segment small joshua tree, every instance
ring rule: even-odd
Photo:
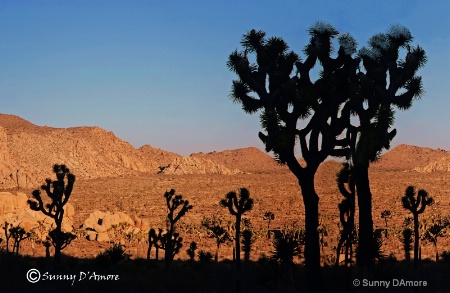
[[[10,234],[13,239],[14,239],[13,252],[14,253],[15,251],[16,255],[19,255],[20,245],[21,242],[26,239],[30,238],[31,234],[30,232],[25,232],[27,231],[23,228],[19,226],[17,226],[9,229]]]
[[[284,229],[274,234],[274,238],[272,242],[274,249],[271,257],[272,259],[281,263],[281,272],[287,277],[292,278],[292,270],[294,262],[293,263],[294,257],[299,257],[301,253],[301,247],[305,242],[305,235],[303,230],[298,230],[293,228],[291,229]]]
[[[424,237],[429,242],[433,243],[435,249],[435,253],[436,263],[439,259],[439,254],[438,250],[437,243],[439,237],[445,237],[446,233],[446,229],[450,224],[449,220],[439,216],[435,219],[433,218],[431,225],[426,229]]]
[[[162,240],[163,238],[162,233],[162,229],[160,228],[158,229],[158,233],[157,235],[154,228],[150,229],[148,239],[149,247],[147,253],[147,260],[150,260],[150,256],[151,250],[154,245],[155,249],[155,260],[157,261],[159,257],[159,250],[162,246]]]
[[[252,230],[248,229],[245,229],[242,233],[242,238],[241,242],[244,253],[244,260],[245,262],[249,262],[250,258],[250,253],[252,249],[252,247],[255,241]]]
[[[189,204],[188,200],[184,200],[181,195],[175,195],[175,190],[171,189],[169,192],[165,192],[164,196],[166,200],[166,204],[168,209],[168,213],[167,217],[168,221],[168,230],[163,236],[163,244],[161,248],[165,250],[165,258],[166,268],[168,268],[173,260],[174,256],[179,252],[182,246],[182,237],[180,237],[178,233],[175,233],[175,224],[185,215],[187,211],[191,210],[193,206]],[[180,206],[180,208],[176,216],[175,213]]]
[[[221,200],[220,205],[224,207],[227,207],[231,215],[235,216],[236,220],[236,225],[235,223],[236,231],[235,238],[236,260],[236,265],[239,270],[240,268],[240,227],[242,215],[247,211],[251,210],[253,206],[253,200],[250,196],[249,191],[245,188],[240,188],[239,199],[236,193],[232,191],[226,194],[226,198]]]
[[[218,256],[221,244],[223,244],[232,240],[227,230],[224,226],[221,220],[214,217],[212,218],[204,218],[202,221],[202,226],[206,228],[208,237],[210,238],[214,238],[216,241],[216,251],[214,259],[215,259],[215,262],[218,262]]]
[[[189,256],[191,261],[194,261],[195,256],[195,252],[197,248],[197,243],[194,241],[193,240],[190,244],[189,250],[188,248],[186,251]]]
[[[6,252],[9,253],[9,241],[12,236],[11,232],[10,234],[10,229],[14,226],[11,223],[5,222],[4,227],[3,227],[5,235],[6,241]]]
[[[402,202],[403,208],[408,209],[413,214],[414,226],[414,268],[417,268],[418,264],[419,256],[419,214],[422,214],[425,210],[425,208],[433,203],[433,199],[430,197],[426,191],[422,189],[418,191],[416,198],[415,195],[415,186],[408,186],[405,192],[405,196],[402,197]]]
[[[382,217],[385,221],[386,227],[385,233],[385,237],[388,238],[388,219],[392,218],[392,216],[390,210],[383,210],[381,214],[381,219]]]
[[[405,227],[402,232],[402,237],[401,235],[400,239],[402,242],[404,250],[405,256],[405,261],[409,262],[410,261],[410,257],[411,245],[413,241],[412,238],[413,231],[408,227]]]
[[[336,181],[339,191],[345,197],[338,206],[340,214],[340,223],[342,227],[340,234],[340,236],[336,250],[336,261],[335,266],[339,265],[339,257],[341,253],[342,247],[344,247],[345,263],[346,267],[350,265],[352,261],[353,249],[353,245],[357,241],[357,236],[354,217],[355,213],[355,185],[352,174],[353,170],[351,165],[347,163],[344,163],[342,169],[336,174]]]
[[[52,243],[55,248],[55,252],[54,256],[56,261],[60,263],[61,254],[61,250],[69,244],[76,236],[70,233],[66,233],[62,231],[62,223],[64,215],[64,207],[67,203],[73,190],[73,186],[75,181],[75,177],[65,165],[61,165],[55,164],[52,171],[56,174],[57,180],[46,179],[46,183],[40,187],[45,191],[47,195],[51,200],[51,203],[45,205],[42,199],[40,190],[34,190],[32,193],[32,199],[27,200],[31,210],[40,211],[47,216],[54,219],[56,226],[54,230],[49,233],[52,240]]]
[[[263,219],[264,220],[268,221],[267,232],[267,239],[270,239],[270,222],[275,219],[275,217],[274,213],[270,211],[266,211],[264,214]]]

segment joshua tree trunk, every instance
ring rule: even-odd
[[[62,233],[62,221],[64,213],[64,209],[61,208],[61,211],[59,216],[57,217],[56,222],[55,237],[54,241],[55,251],[55,259],[56,263],[60,263],[61,259],[61,249],[63,244]]]
[[[437,263],[439,260],[439,255],[437,245],[437,241],[433,241],[434,246],[435,250],[435,259]]]
[[[218,243],[216,249],[215,258],[215,262],[218,262],[218,256],[220,247],[220,243]]]
[[[236,253],[235,251],[236,257],[236,264],[238,269],[240,269],[241,265],[240,250],[240,232],[241,216],[242,215],[238,214],[236,216],[236,224],[235,239],[235,243]]]
[[[418,213],[414,213],[414,267],[415,269],[418,267],[419,255],[419,226]]]
[[[318,228],[319,224],[319,220],[318,208],[319,198],[314,187],[314,176],[315,172],[304,172],[304,176],[299,178],[299,184],[301,188],[305,210],[305,249],[304,253],[305,259],[306,286],[308,291],[313,291],[317,290],[323,286],[320,263],[320,248]]]
[[[372,208],[372,195],[370,189],[368,170],[369,166],[362,164],[354,167],[354,173],[358,200],[359,214],[359,228],[358,257],[357,262],[364,268],[370,268],[374,263],[374,258],[372,246],[373,246],[373,231]]]

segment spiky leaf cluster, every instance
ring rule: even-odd
[[[45,191],[47,195],[51,200],[51,202],[45,205],[41,195],[41,190],[34,190],[32,193],[32,199],[28,200],[31,209],[39,211],[52,218],[57,219],[60,217],[63,212],[63,207],[68,201],[72,192],[75,179],[75,177],[65,165],[54,164],[53,171],[56,175],[57,180],[46,179],[44,184],[40,188]]]
[[[353,159],[358,163],[377,160],[383,149],[389,149],[391,141],[396,134],[396,130],[391,128],[394,122],[395,107],[401,110],[406,110],[410,108],[414,100],[420,98],[423,93],[422,78],[415,73],[428,61],[425,52],[420,46],[411,49],[412,36],[408,29],[399,25],[393,25],[387,33],[374,35],[368,42],[368,46],[359,50],[358,55],[361,59],[365,72],[360,71],[358,75],[358,88],[352,99],[352,112],[358,116],[361,124],[354,129],[350,129],[353,142],[356,154]],[[400,54],[403,49],[407,51],[405,58],[400,60]],[[357,143],[357,133],[361,134]]]
[[[405,194],[402,198],[402,202],[403,208],[407,209],[413,213],[414,214],[420,214],[424,212],[425,208],[433,203],[433,199],[428,195],[427,191],[420,189],[417,194],[417,196],[416,197],[415,187],[413,186],[408,186],[405,192]]]
[[[169,221],[173,224],[177,222],[181,217],[185,215],[187,211],[191,210],[193,206],[189,204],[189,201],[182,198],[182,195],[175,195],[175,191],[176,190],[172,189],[170,191],[166,192],[165,192],[164,196],[166,200],[166,204],[169,211],[168,216]],[[181,207],[176,216],[174,216],[174,212],[180,207]]]
[[[235,216],[244,214],[247,211],[251,210],[253,206],[253,200],[250,196],[249,191],[245,188],[240,188],[239,197],[239,199],[236,192],[232,191],[226,194],[226,198],[220,201],[220,205],[224,207],[227,207],[230,213],[231,214]]]
[[[308,163],[318,164],[329,155],[343,156],[348,154],[344,147],[348,143],[335,138],[344,131],[351,111],[343,105],[350,96],[352,91],[350,81],[356,77],[355,73],[359,61],[351,56],[356,50],[356,42],[348,33],[338,37],[340,45],[336,58],[331,57],[334,50],[332,42],[338,35],[337,30],[330,25],[318,22],[309,29],[310,41],[303,51],[307,58],[304,63],[297,54],[289,50],[289,46],[279,37],[266,38],[265,32],[253,30],[244,35],[241,43],[243,51],[234,51],[230,56],[227,64],[230,70],[236,73],[239,79],[233,81],[230,97],[235,102],[242,104],[243,110],[248,113],[254,113],[261,110],[260,119],[265,133],[259,133],[260,139],[264,142],[267,151],[273,151],[280,163],[287,163],[292,170],[302,168],[295,160],[294,151],[295,144],[300,141],[302,155]],[[319,79],[314,82],[310,80],[310,72],[318,60],[322,68]],[[304,128],[297,128],[299,120],[309,119]],[[249,54],[255,56],[256,63],[250,63]]]

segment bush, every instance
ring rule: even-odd
[[[114,245],[106,250],[106,251],[102,252],[97,255],[96,260],[97,264],[103,267],[106,267],[111,265],[116,264],[123,260],[128,258],[129,256],[130,255],[125,252],[125,250],[121,244],[114,244]]]
[[[209,252],[205,252],[207,251],[200,250],[198,254],[199,260],[200,262],[204,263],[208,263],[212,261],[213,257],[213,255]]]

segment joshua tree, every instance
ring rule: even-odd
[[[197,248],[197,243],[194,241],[193,240],[190,244],[190,246],[186,251],[189,256],[191,261],[194,261],[195,256],[195,252]]]
[[[394,122],[395,114],[394,107],[404,111],[412,107],[412,100],[420,98],[423,91],[421,77],[416,75],[417,71],[426,63],[426,55],[424,50],[418,46],[414,48],[411,44],[413,37],[407,28],[399,26],[392,26],[387,33],[374,35],[368,42],[368,47],[363,47],[358,53],[365,71],[359,70],[357,88],[351,98],[351,111],[357,115],[358,119],[357,126],[350,126],[347,133],[352,151],[351,155],[354,173],[354,178],[358,197],[359,217],[359,253],[357,257],[358,264],[364,267],[372,266],[374,259],[370,247],[373,242],[372,195],[370,189],[368,170],[370,163],[377,160],[382,150],[390,148],[390,143],[396,134],[396,130],[391,128]],[[399,59],[401,50],[408,51],[403,61]]]
[[[162,246],[161,248],[165,250],[165,258],[166,268],[168,268],[174,257],[178,253],[182,246],[182,239],[177,232],[175,234],[175,225],[188,211],[192,209],[193,206],[189,204],[188,200],[184,200],[181,195],[175,195],[175,190],[171,189],[169,192],[165,192],[164,196],[166,200],[166,204],[168,209],[168,213],[167,217],[168,221],[168,228],[167,232],[163,236]],[[175,216],[175,212],[180,206],[180,208],[177,214]]]
[[[401,235],[400,239],[402,242],[404,250],[405,256],[405,261],[409,262],[410,261],[410,257],[411,245],[413,241],[412,238],[413,231],[408,227],[405,227],[402,232],[402,237]]]
[[[267,211],[264,213],[263,220],[264,220],[268,221],[267,232],[267,239],[271,238],[270,237],[270,222],[275,219],[274,213],[270,212],[272,211]]]
[[[415,195],[415,186],[408,186],[406,189],[405,194],[402,198],[402,202],[403,208],[409,210],[413,214],[414,226],[414,268],[417,268],[418,264],[419,246],[419,214],[422,214],[425,210],[425,208],[433,203],[433,199],[430,197],[426,191],[422,189],[418,191],[416,198]]]
[[[385,237],[388,238],[388,219],[392,218],[392,216],[390,210],[384,210],[381,214],[381,219],[382,217],[385,221],[386,227],[385,233]]]
[[[45,205],[42,199],[40,190],[34,190],[32,193],[32,199],[28,200],[31,210],[40,211],[47,216],[54,219],[56,226],[54,230],[48,233],[52,240],[52,243],[55,248],[55,252],[54,256],[56,261],[60,263],[61,254],[61,250],[69,244],[76,236],[70,233],[66,233],[62,231],[62,223],[64,215],[64,207],[68,201],[72,192],[75,179],[75,175],[71,174],[69,169],[64,165],[55,164],[53,167],[53,171],[56,175],[57,180],[46,179],[46,183],[40,187],[45,191],[47,195],[51,200],[51,203]]]
[[[272,242],[274,249],[272,252],[272,259],[281,262],[281,271],[292,278],[292,269],[294,257],[299,257],[301,253],[301,247],[304,243],[305,239],[305,235],[303,230],[284,229],[274,234],[274,238]]]
[[[424,237],[429,242],[433,243],[435,249],[435,253],[436,263],[439,259],[439,254],[437,246],[437,242],[439,237],[445,237],[446,235],[446,228],[450,225],[449,220],[441,217],[436,218],[438,219],[433,219],[433,223],[426,229]]]
[[[311,289],[322,285],[320,269],[320,254],[318,229],[318,206],[319,198],[315,190],[314,179],[318,166],[330,155],[341,157],[349,154],[347,138],[338,139],[350,122],[350,105],[345,105],[352,91],[351,84],[356,82],[356,71],[359,61],[351,57],[356,51],[356,41],[348,34],[342,34],[338,38],[340,44],[336,58],[330,57],[333,51],[332,40],[338,36],[338,31],[330,25],[318,22],[309,29],[310,41],[305,47],[306,60],[302,62],[298,55],[289,49],[288,45],[280,37],[265,38],[265,32],[252,30],[243,36],[241,43],[244,49],[240,52],[236,50],[229,57],[227,66],[238,75],[238,79],[233,81],[231,95],[233,101],[241,104],[244,111],[250,114],[261,111],[260,120],[265,133],[260,132],[259,136],[265,145],[267,153],[272,151],[280,163],[287,164],[292,173],[296,176],[302,191],[305,213],[306,242],[305,259],[307,287]],[[315,82],[310,79],[310,72],[316,64],[321,67],[321,74]],[[306,164],[302,166],[297,159],[295,149],[298,145]],[[255,54],[256,64],[250,64],[249,54]]]
[[[162,243],[163,237],[162,233],[163,231],[160,227],[158,230],[158,234],[156,234],[155,229],[153,229],[153,228],[149,230],[149,234],[148,239],[149,247],[147,253],[147,260],[150,260],[150,256],[151,250],[154,245],[155,249],[155,260],[157,261],[159,258],[159,249],[162,248]]]
[[[253,245],[255,241],[252,230],[248,229],[245,229],[242,233],[242,238],[241,243],[243,247],[244,254],[244,258],[245,262],[248,262],[250,259],[250,253]]]
[[[345,197],[338,206],[340,213],[340,221],[342,228],[336,251],[336,265],[339,265],[339,258],[343,244],[345,247],[345,263],[347,266],[351,264],[353,252],[353,245],[355,242],[357,236],[354,219],[355,209],[355,186],[354,181],[352,178],[352,170],[349,163],[344,163],[342,169],[338,172],[336,180],[340,193]]]
[[[232,240],[229,233],[223,225],[221,219],[218,219],[214,217],[212,218],[204,218],[202,221],[202,226],[206,228],[208,237],[210,238],[214,238],[216,241],[216,251],[214,259],[215,259],[215,262],[218,262],[218,256],[220,248],[220,245]]]
[[[13,239],[14,239],[13,252],[14,253],[15,251],[16,255],[19,255],[20,246],[20,242],[26,239],[30,238],[31,234],[30,232],[25,232],[27,231],[23,228],[19,226],[17,226],[9,229],[10,234]]]
[[[242,215],[247,211],[251,210],[253,206],[253,200],[250,196],[249,191],[245,188],[240,188],[239,195],[239,199],[236,192],[232,191],[226,194],[226,198],[220,201],[220,205],[227,208],[231,214],[231,215],[235,216],[236,220],[235,229],[236,229],[235,236],[236,261],[237,269],[240,269],[240,228]]]
[[[12,236],[11,232],[10,234],[10,230],[13,226],[12,223],[9,223],[5,221],[5,223],[3,227],[5,235],[6,241],[6,252],[9,253],[9,241]]]

